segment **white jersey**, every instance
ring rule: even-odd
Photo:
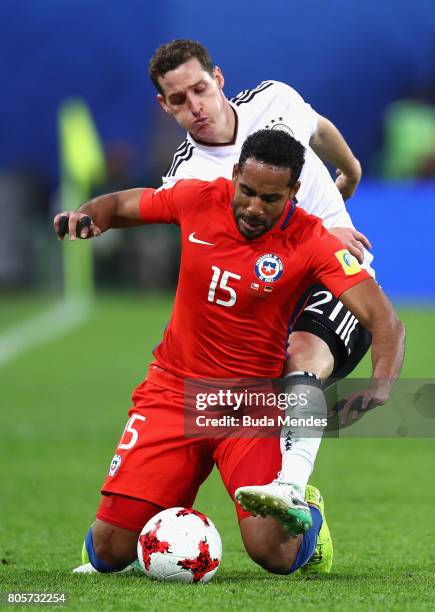
[[[271,80],[260,83],[256,88],[243,91],[229,101],[237,117],[236,139],[232,145],[208,145],[195,141],[189,133],[186,139],[178,148],[163,180],[163,185],[168,188],[180,179],[200,179],[210,181],[220,176],[231,179],[233,167],[238,161],[243,143],[249,135],[261,129],[281,129],[287,131],[306,147],[305,160],[300,179],[301,185],[297,195],[298,204],[308,212],[321,218],[326,228],[341,227],[354,227],[347,211],[341,195],[324,164],[309,146],[309,142],[317,127],[317,114],[294,89],[283,83]],[[365,252],[365,265],[369,264],[373,258],[371,254]]]

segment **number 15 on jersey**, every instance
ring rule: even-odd
[[[221,271],[219,267],[215,266],[212,266],[213,276],[209,287],[208,298],[208,302],[214,302],[219,305],[227,307],[232,307],[236,303],[237,295],[235,289],[227,285],[228,279],[240,280],[241,276],[228,271]],[[229,300],[215,299],[215,294],[217,286],[223,291],[229,294]]]

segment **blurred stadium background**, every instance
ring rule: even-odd
[[[357,225],[368,232],[375,247],[377,274],[388,293],[398,299],[427,300],[435,297],[435,281],[429,252],[430,230],[434,228],[435,122],[435,12],[432,0],[402,0],[381,6],[373,0],[362,3],[280,2],[264,16],[263,2],[235,5],[227,3],[210,11],[196,0],[182,4],[169,0],[155,4],[132,0],[123,5],[99,2],[28,2],[20,12],[15,2],[5,0],[0,6],[2,21],[8,25],[1,39],[3,92],[1,100],[0,184],[2,199],[0,218],[0,289],[61,290],[61,269],[56,261],[61,250],[49,234],[52,214],[60,208],[62,170],[81,185],[76,197],[139,185],[157,186],[183,134],[159,109],[146,71],[149,58],[158,45],[175,37],[191,37],[202,40],[224,72],[228,97],[269,77],[292,84],[313,107],[336,123],[363,164],[364,181],[349,207]],[[177,233],[167,227],[108,236],[94,246],[97,285],[144,290],[173,287],[178,269],[173,244]],[[81,100],[93,119],[105,161],[99,164],[98,144],[94,144],[85,123],[71,109],[72,100]]]
[[[77,563],[82,535],[98,501],[98,488],[126,414],[130,390],[144,376],[152,347],[159,341],[170,311],[178,264],[177,229],[164,226],[109,233],[91,245],[57,243],[50,227],[53,214],[61,209],[77,207],[88,195],[137,186],[157,186],[183,134],[157,107],[147,73],[148,60],[159,44],[180,37],[199,39],[207,47],[226,77],[225,91],[228,97],[265,79],[283,80],[296,88],[313,107],[336,123],[363,164],[364,178],[349,206],[355,225],[373,241],[377,277],[398,308],[408,329],[408,349],[403,376],[434,378],[435,280],[433,257],[435,218],[435,12],[433,0],[301,2],[222,2],[212,5],[197,0],[164,2],[73,0],[18,3],[6,0],[0,4],[0,20],[4,25],[0,42],[2,94],[0,98],[0,356],[1,421],[0,442],[3,467],[1,495],[6,517],[0,530],[3,569],[22,570],[37,563],[40,569],[68,569]],[[323,447],[315,473],[330,501],[330,513],[340,555],[351,567],[355,557],[346,557],[346,540],[361,540],[357,524],[345,516],[358,511],[365,488],[382,489],[391,524],[390,534],[402,529],[405,509],[397,507],[404,474],[410,499],[418,497],[425,482],[419,468],[433,466],[433,440],[354,441],[351,449],[330,439]],[[223,530],[223,521],[233,521],[232,509],[215,479],[198,501]],[[409,540],[403,537],[390,560],[402,565],[410,554]],[[421,545],[417,553],[422,570],[435,559],[433,548]],[[377,553],[383,546],[379,531],[370,557],[367,572],[378,563]],[[419,500],[433,517],[434,485]],[[410,540],[428,535],[423,524],[411,528]],[[224,539],[225,548],[239,558],[240,545]],[[62,541],[62,551],[54,553],[49,541]],[[368,360],[357,370],[359,375],[369,374]],[[362,519],[369,526],[369,509],[363,508]],[[29,542],[29,513],[35,525]],[[383,592],[382,580],[371,592]],[[404,595],[411,597],[413,590],[408,583]]]

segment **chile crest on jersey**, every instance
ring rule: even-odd
[[[284,267],[281,258],[272,253],[261,255],[256,261],[255,266],[255,274],[262,282],[271,283],[277,281],[282,275]]]

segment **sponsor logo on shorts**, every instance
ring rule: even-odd
[[[121,466],[122,458],[120,455],[114,455],[110,465],[109,471],[108,473],[110,477],[114,476],[120,467]]]
[[[277,255],[270,253],[262,255],[258,258],[255,264],[255,273],[258,278],[262,281],[267,283],[271,283],[276,281],[282,276],[283,270],[283,264],[281,259]]]
[[[360,272],[361,268],[356,258],[352,255],[350,253],[347,249],[343,249],[335,252],[336,259],[337,258],[341,265],[343,270],[346,275],[354,275]]]

